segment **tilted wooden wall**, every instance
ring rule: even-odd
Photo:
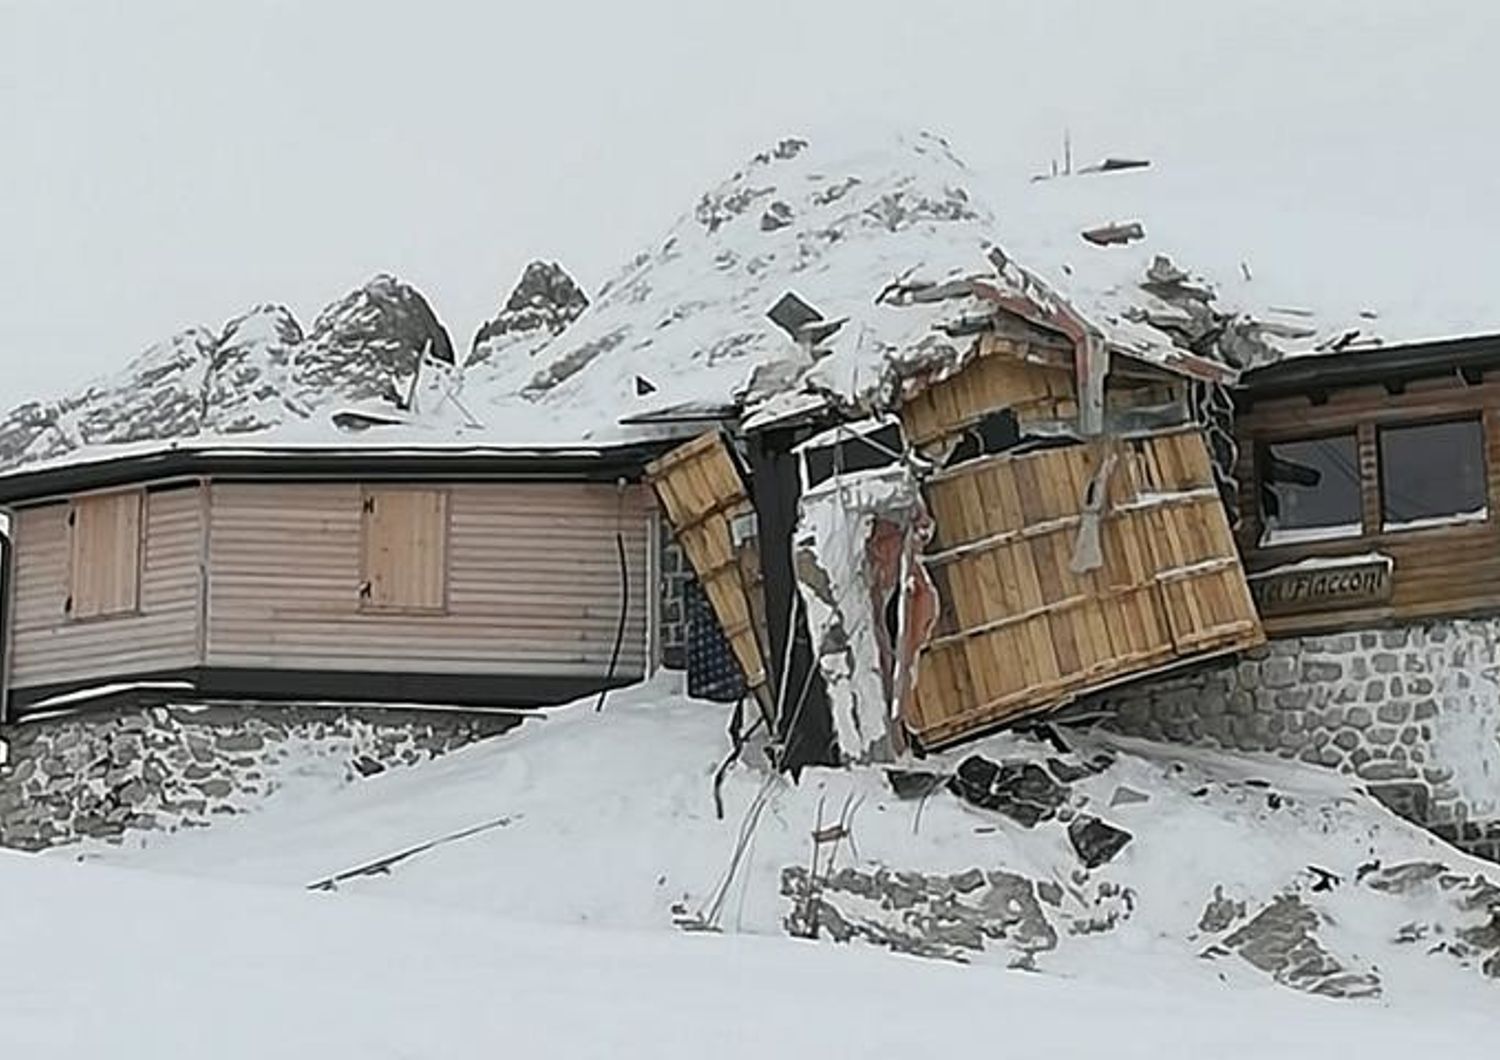
[[[1263,638],[1200,433],[1191,429],[1146,437],[1102,441],[971,461],[937,475],[926,488],[936,530],[927,561],[943,604],[938,629],[921,657],[914,708],[906,723],[928,746],[942,744],[1089,690],[1193,655],[1251,646]],[[1106,503],[1098,520],[1103,566],[1080,574],[1070,569],[1091,480],[1112,453]]]
[[[773,709],[763,649],[765,616],[757,542],[736,543],[732,526],[737,518],[754,519],[755,512],[734,459],[722,435],[710,431],[666,454],[647,468],[647,476],[656,491],[670,523],[699,580],[741,668],[747,685],[766,711]]]

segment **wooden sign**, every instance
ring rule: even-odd
[[[1249,576],[1249,585],[1258,610],[1263,615],[1287,614],[1308,611],[1349,609],[1380,604],[1391,599],[1393,562],[1388,556],[1372,555],[1347,559],[1331,559],[1287,566]]]

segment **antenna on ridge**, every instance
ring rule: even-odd
[[[1071,175],[1073,171],[1072,160],[1071,139],[1070,130],[1065,127],[1064,134],[1064,175]]]

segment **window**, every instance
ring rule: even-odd
[[[1483,431],[1478,418],[1403,426],[1381,427],[1378,432],[1383,530],[1390,531],[1417,529],[1427,526],[1482,520],[1487,517],[1486,480]]]
[[[365,490],[362,503],[362,579],[359,591],[361,608],[373,610],[441,612],[446,604],[447,496],[442,490],[396,489]]]
[[[134,612],[139,601],[142,495],[139,491],[81,497],[71,502],[67,519],[69,540],[68,594],[63,607],[68,616],[76,621]]]
[[[1263,444],[1259,453],[1260,497],[1263,531],[1261,543],[1271,545],[1359,535],[1362,529],[1360,476],[1356,435],[1352,432],[1328,436]]]

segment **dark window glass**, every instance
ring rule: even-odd
[[[1415,528],[1427,523],[1486,518],[1487,513],[1483,435],[1480,420],[1472,419],[1379,429],[1383,521],[1385,529]]]
[[[1361,532],[1361,497],[1356,438],[1352,433],[1265,444],[1259,453],[1260,491],[1265,544],[1357,535]]]

